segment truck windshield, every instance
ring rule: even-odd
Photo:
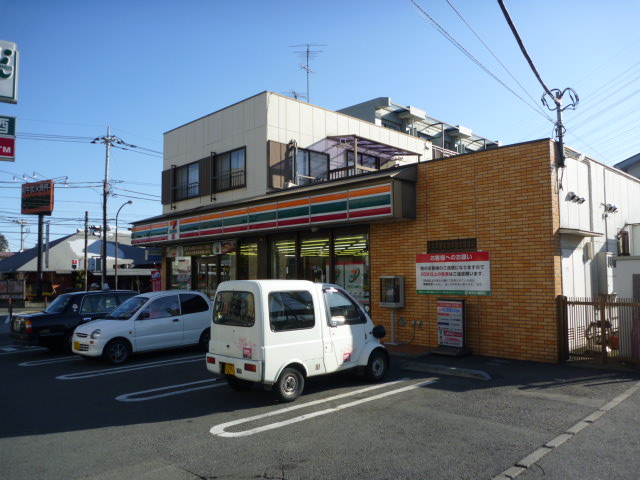
[[[255,306],[253,294],[249,292],[231,291],[223,291],[217,293],[215,298],[213,319],[216,324],[235,326],[250,327],[254,325],[255,321]]]
[[[115,309],[103,318],[109,319],[116,320],[128,320],[148,301],[148,297],[141,297],[137,296],[128,299]]]
[[[55,314],[64,312],[64,311],[71,300],[71,295],[62,295],[57,297],[45,310],[45,312],[50,313],[55,313]]]

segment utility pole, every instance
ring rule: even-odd
[[[20,252],[23,252],[24,250],[25,233],[24,229],[25,225],[28,225],[28,221],[20,219],[22,220],[13,220],[13,222],[19,224],[20,226],[21,231],[20,236]]]
[[[87,259],[88,253],[88,232],[89,212],[85,210],[85,217],[84,240],[84,264],[83,262],[84,268],[84,290],[88,292],[88,257]]]
[[[119,138],[110,134],[110,127],[107,127],[107,136],[95,138],[91,143],[101,143],[106,146],[105,169],[105,174],[103,184],[103,217],[101,251],[101,288],[104,288],[106,283],[107,257],[107,231],[108,197],[110,193],[109,172],[110,174],[110,152],[112,144],[122,144],[126,143]]]
[[[562,91],[558,89],[551,89],[545,84],[526,49],[517,29],[511,18],[509,13],[503,0],[498,0],[498,3],[509,26],[520,48],[532,71],[543,88],[544,92],[541,101],[549,110],[557,112],[557,120],[555,124],[555,128],[558,144],[559,155],[557,164],[558,168],[565,168],[564,138],[565,128],[562,121],[562,112],[567,109],[571,109],[575,110],[579,102],[579,98],[576,92],[570,88],[566,88]],[[565,94],[568,95],[571,101],[568,105],[562,106],[562,101]]]

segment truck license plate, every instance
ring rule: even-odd
[[[232,364],[226,363],[225,366],[224,373],[228,375],[235,375],[235,368],[234,364]]]
[[[80,342],[76,341],[75,341],[73,346],[74,350],[80,350]]]

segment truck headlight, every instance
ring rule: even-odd
[[[97,329],[93,331],[90,336],[92,339],[96,339],[100,337],[101,335],[101,330],[99,329]]]

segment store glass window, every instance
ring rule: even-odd
[[[182,289],[187,290],[192,288],[191,272],[191,257],[187,256],[176,256],[171,263],[170,288],[173,289]]]
[[[280,237],[274,237],[271,242],[271,277],[277,279],[296,279],[297,277],[296,239],[295,235]]]
[[[239,248],[237,262],[238,262],[237,269],[237,279],[249,280],[258,279],[258,243],[253,241],[242,241]]]
[[[334,258],[335,262],[334,277],[334,283],[341,286],[357,300],[368,310],[370,305],[370,275],[369,242],[367,233],[360,234],[336,234],[334,238]]]
[[[331,260],[330,251],[330,238],[328,234],[319,236],[315,236],[307,238],[303,237],[300,242],[300,255],[302,271],[301,278],[320,283],[324,283],[329,281]]]

